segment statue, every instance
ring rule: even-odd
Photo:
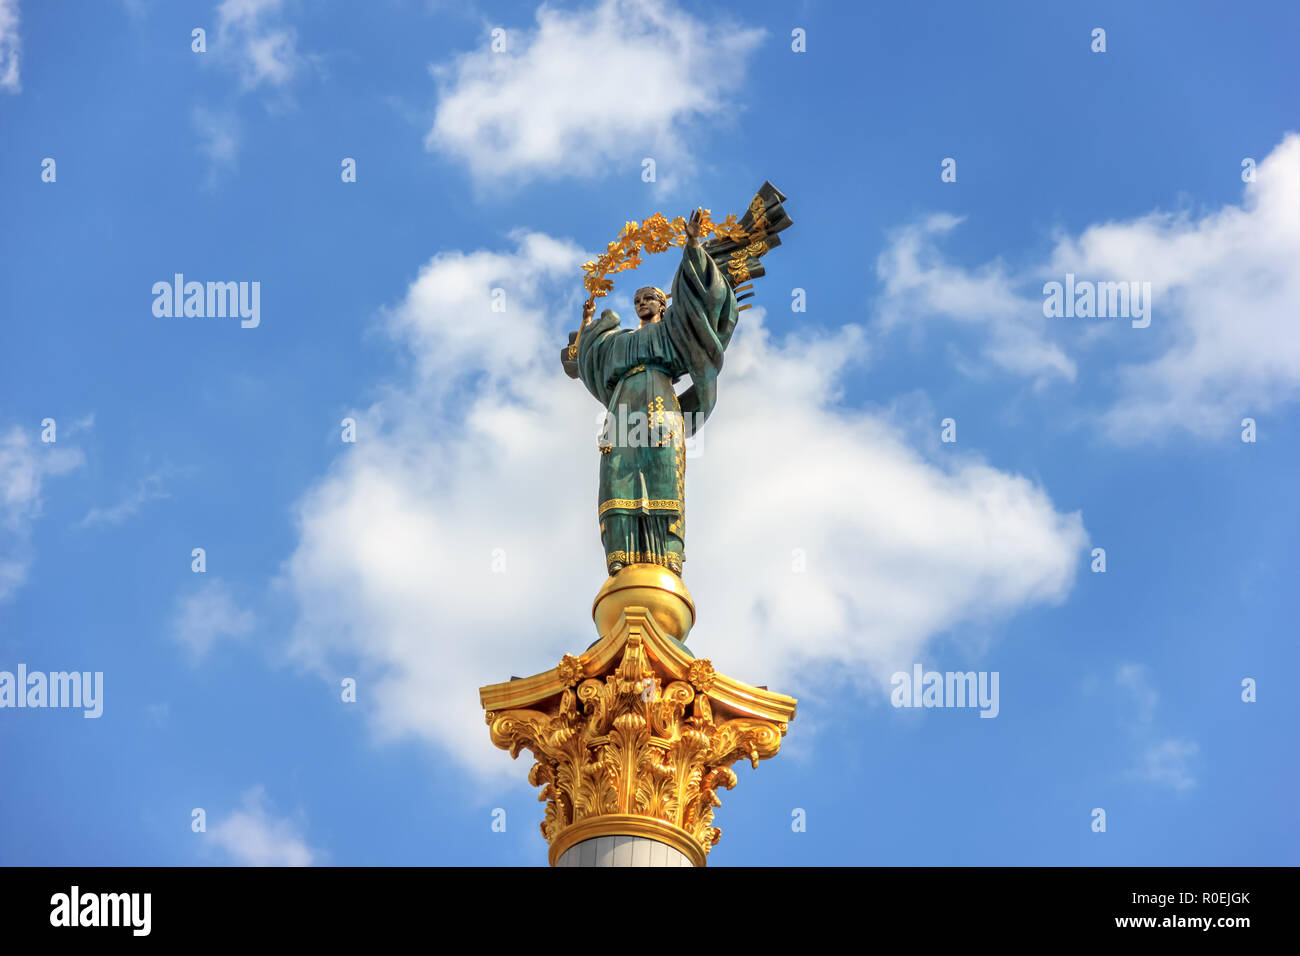
[[[787,197],[765,182],[739,224],[731,217],[716,227],[699,207],[688,221],[676,220],[671,225],[658,214],[640,225],[629,223],[621,243],[613,243],[600,264],[587,263],[587,287],[593,293],[585,305],[582,323],[561,356],[567,374],[578,379],[607,410],[599,443],[600,458],[597,514],[608,573],[613,576],[632,563],[663,566],[681,578],[685,552],[685,441],[701,428],[716,404],[718,375],[742,307],[736,294],[751,287],[737,284],[765,274],[759,258],[781,242],[775,234],[791,224],[781,204]],[[641,323],[636,330],[622,329],[617,312],[606,309],[593,321],[595,297],[613,288],[603,272],[638,266],[641,241],[652,252],[677,243],[684,247],[670,296],[654,286],[637,289],[632,305]],[[685,377],[692,383],[679,396],[673,386]],[[710,231],[717,235],[706,243],[700,239]]]
[[[582,322],[560,354],[565,373],[581,382],[607,410],[600,438],[598,517],[608,573],[591,606],[597,638],[581,655],[567,654],[549,671],[479,688],[492,743],[515,756],[526,750],[534,757],[528,778],[547,805],[541,827],[553,866],[626,865],[703,866],[721,834],[713,819],[722,791],[737,785],[734,763],[775,757],[797,708],[793,698],[728,677],[685,646],[696,619],[695,603],[681,576],[685,553],[685,441],[702,427],[717,403],[717,378],[750,287],[747,281],[765,274],[759,258],[780,242],[775,234],[790,225],[780,192],[766,182],[739,223],[733,215],[715,225],[704,208],[670,222],[660,214],[628,224],[597,261],[584,264],[588,293]],[[670,295],[655,287],[638,288],[632,301],[640,327],[622,330],[618,315],[608,309],[595,319],[594,300],[613,289],[607,274],[637,267],[641,251],[660,252],[676,244],[684,247]],[[678,395],[674,385],[687,378],[690,384]]]

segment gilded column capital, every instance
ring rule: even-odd
[[[682,645],[663,634],[652,612],[642,606],[625,606],[614,629],[581,656],[566,655],[553,671],[480,689],[492,742],[515,757],[525,749],[535,757],[528,781],[541,789],[538,799],[547,802],[541,829],[550,846],[551,863],[581,840],[612,834],[643,836],[674,846],[700,866],[721,834],[713,824],[719,790],[733,788],[738,780],[731,766],[743,758],[756,767],[759,761],[776,755],[796,707],[795,699],[745,684],[716,672],[709,660],[692,658]]]

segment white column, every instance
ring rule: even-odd
[[[630,866],[639,867],[689,867],[693,865],[688,857],[673,847],[655,840],[638,836],[613,835],[593,838],[576,844],[563,853],[556,862],[555,866],[608,867]]]

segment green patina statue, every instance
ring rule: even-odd
[[[700,429],[717,403],[717,378],[742,308],[736,299],[737,283],[764,275],[758,258],[780,242],[774,234],[791,223],[780,204],[786,197],[766,182],[741,223],[747,229],[747,240],[700,241],[701,210],[697,209],[685,226],[685,244],[670,296],[654,286],[638,289],[632,303],[641,324],[634,330],[621,329],[619,315],[607,309],[593,322],[594,300],[584,308],[582,332],[569,335],[578,347],[562,352],[566,372],[577,377],[607,410],[600,440],[598,518],[608,574],[615,575],[626,565],[641,563],[663,566],[680,576],[685,555],[685,486],[686,440]],[[692,384],[678,396],[673,384],[686,377]]]

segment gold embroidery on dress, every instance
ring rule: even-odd
[[[598,517],[613,509],[633,509],[681,511],[681,499],[676,500],[662,499],[643,499],[609,499],[599,504]]]
[[[680,574],[684,557],[673,552],[662,554],[649,551],[642,552],[617,550],[606,553],[606,564],[615,562],[626,564],[642,563],[660,565]]]
[[[648,423],[651,434],[658,436],[653,443],[655,447],[664,447],[672,438],[672,431],[664,437],[662,430],[666,416],[664,401],[662,396],[656,396],[648,403],[647,410]]]
[[[684,422],[683,429],[675,444],[675,462],[677,474],[677,488],[678,500],[682,503],[676,523],[678,527],[674,530],[670,525],[670,530],[684,538],[683,530],[685,518],[684,501],[684,480],[686,464],[685,453]]]

